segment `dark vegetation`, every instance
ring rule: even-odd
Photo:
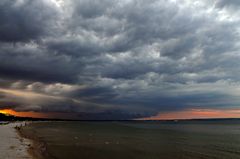
[[[19,117],[8,114],[4,114],[0,113],[0,121],[50,121],[48,120],[55,121],[61,121],[58,119],[53,119],[39,118],[24,117]]]

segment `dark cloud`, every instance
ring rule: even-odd
[[[80,89],[77,90],[72,92],[71,95],[72,97],[85,99],[87,100],[99,102],[102,101],[102,102],[106,102],[113,99],[113,98],[117,96],[117,94],[112,88],[106,87],[96,86],[98,87],[91,87]]]
[[[104,111],[106,112],[94,113],[79,113],[78,117],[81,119],[88,120],[128,120],[147,117],[154,115],[156,115],[157,114],[145,113],[146,114],[141,113],[141,114],[129,112],[119,111]]]
[[[187,0],[176,1],[154,0],[149,1],[139,0],[122,1],[108,0],[101,1],[73,0],[66,1],[44,0],[16,0],[12,1],[2,0],[0,4],[0,86],[2,90],[0,104],[2,108],[10,105],[17,110],[29,110],[51,112],[78,112],[92,119],[96,118],[103,119],[115,118],[126,119],[156,114],[160,111],[170,111],[192,108],[200,108],[237,107],[240,103],[238,92],[240,88],[239,60],[240,36],[238,10],[239,2],[232,0],[191,1]]]
[[[1,44],[0,57],[1,64],[0,71],[0,75],[3,77],[8,77],[21,80],[28,80],[50,82],[55,82],[57,81],[65,83],[77,82],[77,76],[75,68],[76,68],[74,63],[77,63],[77,61],[72,62],[71,58],[64,56],[56,56],[52,53],[48,52],[45,48],[40,48],[37,44],[33,43],[27,44],[21,43],[16,44],[11,44],[7,45],[5,44]]]
[[[19,1],[21,0],[12,1],[4,0],[0,2],[0,41],[6,42],[10,42],[27,41],[38,39],[38,38],[50,33],[50,31],[54,24],[53,22],[57,19],[57,11],[52,4],[42,0],[41,1],[27,0]]]
[[[84,18],[90,19],[92,18],[96,18],[102,16],[104,16],[108,10],[112,9],[112,8],[114,5],[115,1],[104,0],[100,1],[95,0],[91,1],[79,0],[81,1],[75,0],[73,0],[72,3],[73,5],[74,3],[74,9],[73,16],[80,16]]]

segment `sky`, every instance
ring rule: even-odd
[[[64,118],[69,116],[75,119],[155,119],[240,117],[240,0],[234,0],[86,0],[0,0],[0,109],[5,109],[17,112],[34,113],[41,116],[56,117]]]

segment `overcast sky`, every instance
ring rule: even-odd
[[[0,0],[0,108],[10,108],[20,111],[57,112],[78,113],[83,116],[91,118],[98,118],[127,119],[153,116],[162,112],[173,112],[191,109],[210,109],[215,110],[240,109],[240,0],[235,0]]]

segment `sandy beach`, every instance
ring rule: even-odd
[[[14,128],[15,126],[19,126],[25,123],[21,122],[17,122],[15,123],[10,123],[6,125],[0,125],[0,143],[1,141],[0,150],[0,159],[32,159],[28,152],[28,149],[31,144],[31,141],[20,137],[17,132]]]

